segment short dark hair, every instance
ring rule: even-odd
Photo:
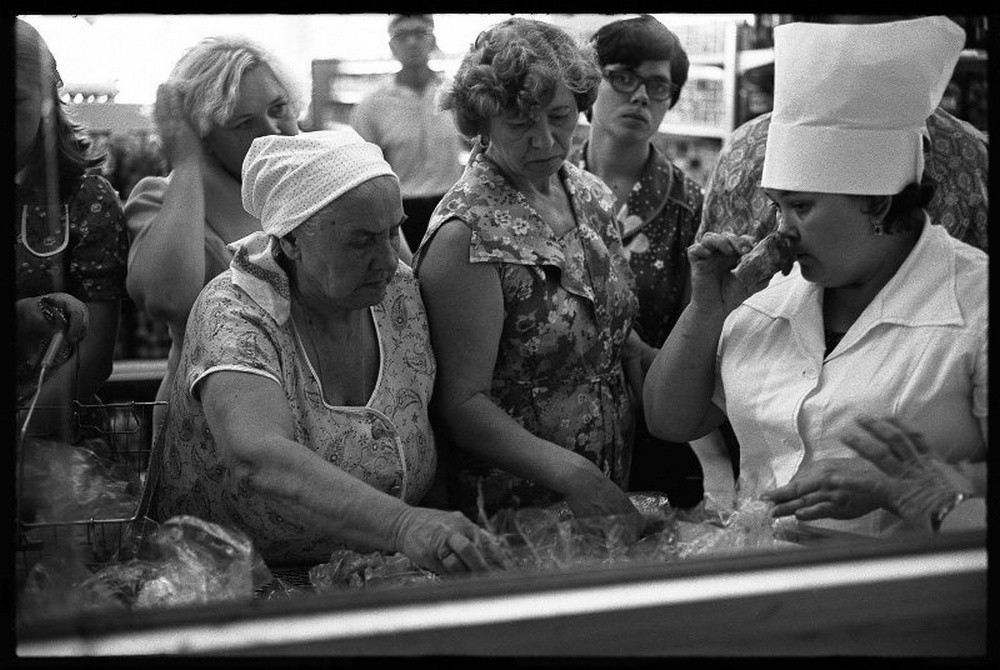
[[[675,105],[679,97],[681,89],[687,80],[689,71],[689,59],[678,37],[658,20],[646,13],[638,17],[619,20],[604,25],[593,34],[591,40],[600,68],[612,64],[620,64],[633,68],[648,60],[666,60],[670,62],[671,78],[676,87],[670,101],[671,108]]]
[[[511,107],[526,113],[548,102],[559,84],[565,85],[573,94],[579,111],[585,111],[592,105],[601,76],[591,49],[577,44],[571,36],[556,26],[537,20],[514,17],[493,26],[479,35],[464,58],[450,85],[442,92],[441,109],[453,111],[458,131],[470,138],[483,132],[491,119]]]
[[[434,25],[434,19],[432,14],[394,14],[390,20],[387,29],[390,36],[394,35],[394,30],[397,24],[404,20],[412,19],[419,20],[427,24],[433,31]]]
[[[885,197],[890,197],[890,205],[883,221],[883,229],[886,234],[892,234],[916,229],[923,225],[926,206],[932,198],[937,186],[936,181],[925,172],[920,182],[912,182],[897,194],[890,196],[868,196],[868,206],[865,212],[870,213],[878,210],[879,202]]]

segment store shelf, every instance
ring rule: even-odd
[[[114,361],[112,373],[108,380],[109,383],[137,382],[146,381],[159,381],[165,376],[167,369],[167,359],[127,359]]]
[[[673,123],[665,122],[659,128],[660,132],[670,135],[679,135],[697,137],[704,137],[720,139],[725,139],[731,131],[725,128],[707,125]]]

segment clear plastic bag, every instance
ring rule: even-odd
[[[378,588],[397,587],[432,582],[437,582],[441,579],[433,572],[421,568],[401,553],[389,554],[378,552],[361,553],[348,549],[333,551],[329,562],[313,566],[309,571],[309,579],[317,593],[329,593],[355,588]]]
[[[136,558],[108,565],[92,573],[73,552],[65,552],[44,558],[33,566],[26,579],[19,601],[25,617],[32,619],[97,611],[140,609],[253,598],[256,589],[272,581],[272,575],[247,536],[240,531],[223,527],[191,516],[177,516],[146,532]]]

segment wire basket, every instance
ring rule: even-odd
[[[22,559],[17,567],[26,571],[43,557],[71,550],[85,564],[93,566],[130,557],[144,534],[157,525],[148,517],[159,469],[159,453],[162,449],[163,431],[153,431],[155,410],[168,404],[161,401],[89,404],[73,402],[69,418],[71,442],[48,440],[35,434],[26,437],[23,429],[18,451],[17,501],[18,505],[18,552]],[[39,519],[32,507],[41,496],[58,497],[63,501],[72,499],[85,484],[97,488],[96,475],[82,484],[72,478],[83,472],[81,464],[86,467],[100,467],[100,483],[119,494],[114,505],[96,505],[84,514],[85,506],[63,506],[62,510],[70,513]],[[17,426],[46,416],[46,410],[59,412],[57,408],[18,408]],[[26,491],[26,486],[41,490]]]

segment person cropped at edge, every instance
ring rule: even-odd
[[[633,394],[641,391],[641,379],[627,379],[623,365],[629,357],[647,356],[646,367],[654,353],[631,329],[637,306],[614,215],[614,194],[600,180],[565,160],[580,110],[589,107],[601,78],[595,61],[561,29],[537,20],[511,18],[480,33],[441,102],[452,111],[463,135],[480,138],[463,175],[438,206],[413,261],[428,315],[440,375],[435,402],[444,432],[454,446],[450,485],[454,506],[474,516],[480,489],[487,515],[501,508],[541,505],[564,499],[575,516],[622,515],[626,534],[637,532],[641,519],[626,493],[634,428]]]
[[[347,128],[285,136],[271,135],[253,140],[243,165],[242,202],[264,229],[235,242],[231,268],[206,284],[192,308],[178,369],[171,389],[158,506],[159,518],[186,513],[245,530],[268,564],[321,562],[337,547],[404,553],[419,565],[443,573],[486,569],[484,535],[460,513],[415,506],[430,488],[436,469],[436,447],[427,412],[436,371],[418,286],[408,266],[398,262],[399,226],[404,218],[397,180],[378,148]]]
[[[21,404],[36,393],[40,361],[56,331],[64,330],[67,336],[39,393],[37,405],[67,407],[72,399],[95,403],[94,394],[110,375],[120,313],[120,301],[125,291],[125,275],[128,240],[119,196],[107,180],[92,170],[103,162],[103,156],[94,154],[80,127],[71,121],[57,90],[63,85],[53,55],[36,29],[21,19],[15,19],[16,90],[15,111],[15,337],[16,401]],[[39,427],[47,421],[37,420],[32,423]]]
[[[926,208],[933,224],[939,224],[954,237],[988,253],[988,237],[989,155],[986,135],[971,125],[936,106],[926,120],[931,148],[925,171],[938,185]],[[775,210],[759,186],[771,114],[767,113],[746,122],[731,133],[720,153],[707,181],[705,200],[698,238],[705,232],[749,234],[759,239],[776,228]],[[813,22],[880,22],[877,15],[832,15]]]
[[[280,60],[244,36],[214,36],[203,39],[185,52],[158,91],[155,107],[156,124],[172,171],[165,177],[145,177],[131,192],[125,208],[131,243],[128,262],[127,291],[138,307],[155,319],[166,322],[171,341],[167,370],[158,390],[156,400],[166,400],[180,354],[188,313],[201,288],[211,279],[227,269],[233,253],[226,246],[261,228],[258,220],[243,209],[240,199],[241,164],[253,139],[272,134],[289,135],[298,134],[297,115],[303,104],[300,87]],[[157,424],[163,415],[158,409]]]
[[[616,195],[617,216],[626,255],[635,278],[639,308],[634,328],[645,343],[657,348],[662,345],[687,301],[689,269],[685,250],[693,241],[701,218],[702,189],[651,143],[667,111],[676,104],[688,76],[689,60],[676,35],[650,15],[610,22],[595,32],[591,39],[603,77],[594,104],[587,114],[590,124],[588,138],[571,150],[570,161],[600,177]],[[731,491],[734,471],[728,457],[701,464],[688,443],[669,443],[650,436],[640,417],[633,456],[629,490],[664,490],[674,506],[689,507],[702,500],[702,486],[691,483],[702,478],[702,465],[709,471],[706,481],[722,477]],[[722,439],[714,434],[703,439]],[[718,450],[709,449],[709,457]]]
[[[380,146],[386,158],[400,179],[404,209],[407,216],[402,231],[410,249],[416,249],[423,237],[431,214],[444,193],[458,180],[462,173],[460,154],[463,150],[462,139],[451,116],[438,108],[437,97],[443,82],[441,76],[429,67],[429,58],[436,48],[433,16],[425,14],[397,14],[390,19],[388,27],[390,50],[402,67],[390,80],[363,98],[352,110],[350,124],[367,140]]]
[[[988,256],[932,224],[925,209],[934,183],[924,172],[925,120],[940,100],[964,42],[964,31],[943,16],[912,20],[870,25],[786,24],[775,29],[775,98],[762,174],[762,188],[778,210],[778,232],[790,241],[797,260],[789,277],[777,276],[766,286],[743,287],[729,271],[753,242],[749,236],[708,232],[688,251],[692,266],[692,299],[647,375],[644,398],[651,430],[669,439],[688,439],[705,433],[728,415],[741,446],[740,496],[764,495],[777,504],[774,512],[840,530],[875,535],[906,527],[883,497],[852,494],[851,481],[882,477],[875,466],[856,455],[846,441],[856,439],[856,419],[864,413],[898,428],[866,432],[864,439],[892,445],[904,430],[920,437],[934,455],[963,468],[977,492],[985,492],[988,421]]]

